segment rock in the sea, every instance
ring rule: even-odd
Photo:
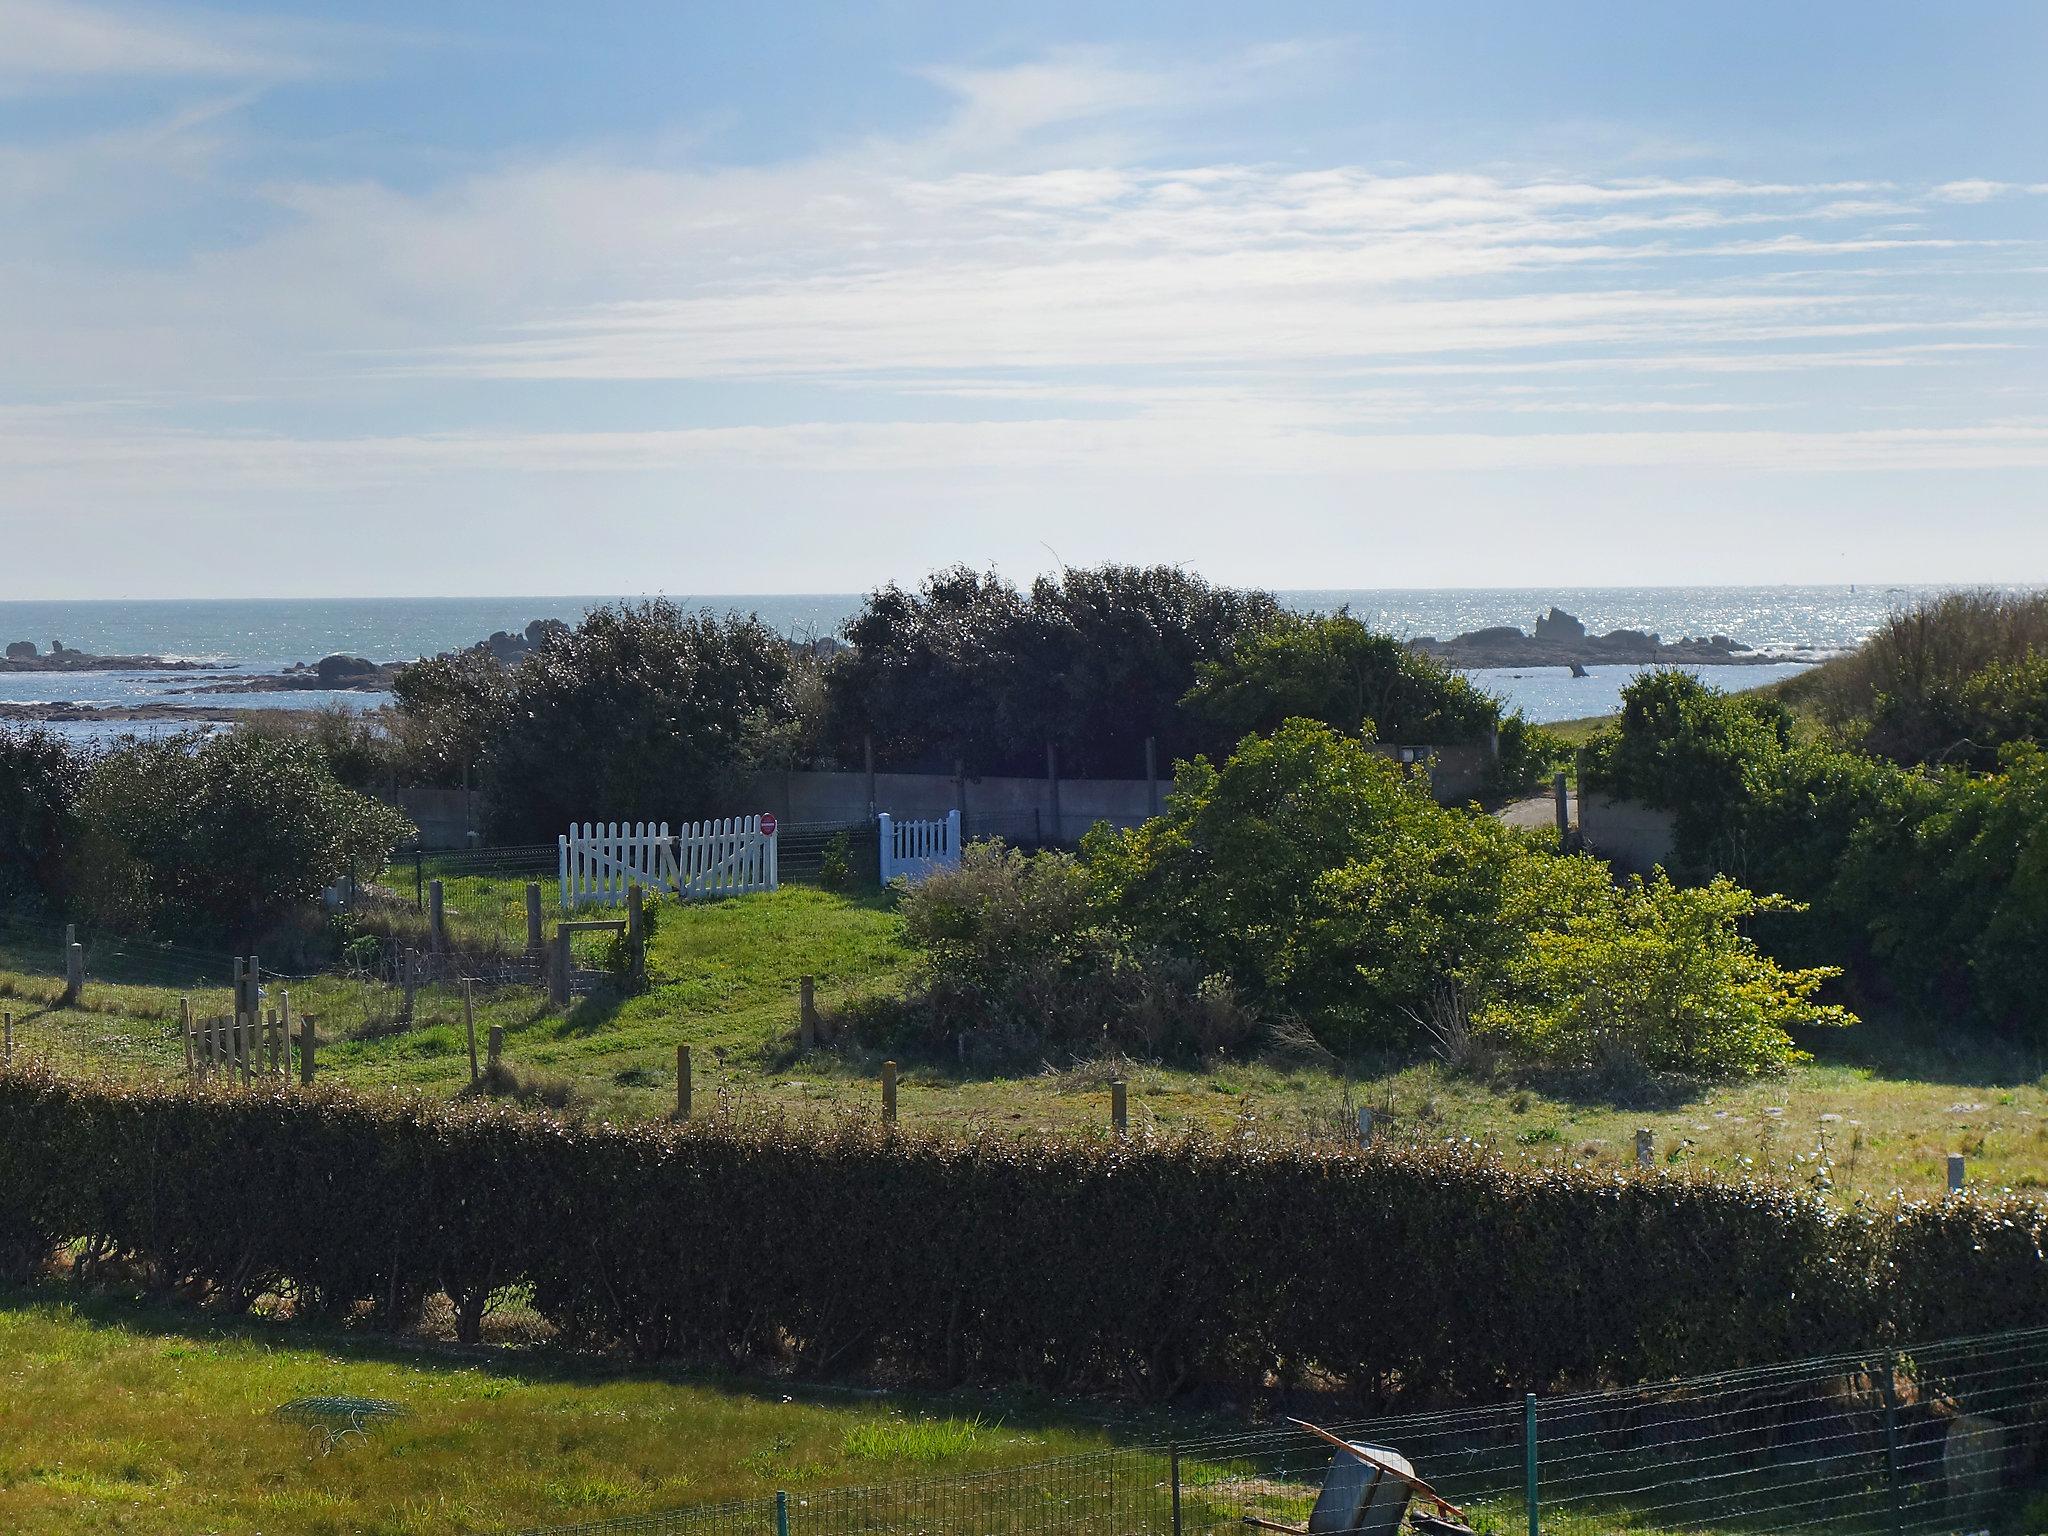
[[[39,653],[35,642],[24,640],[10,643],[6,648],[5,656],[8,661],[23,661],[36,659]]]
[[[1536,620],[1534,634],[1535,640],[1562,642],[1583,641],[1587,635],[1587,628],[1581,620],[1553,605],[1546,614]]]
[[[314,669],[322,682],[331,686],[374,673],[378,670],[377,665],[365,658],[336,654],[324,658],[317,663]]]

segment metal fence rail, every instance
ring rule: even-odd
[[[1468,1409],[1330,1422],[1339,1435],[1397,1448],[1486,1536],[1800,1532],[1839,1536],[1895,1536],[2048,1531],[2048,1495],[2040,1492],[2048,1449],[2048,1328],[1828,1357],[1628,1389],[1539,1397]],[[1137,1536],[1245,1536],[1248,1517],[1298,1526],[1305,1522],[1330,1458],[1327,1447],[1293,1427],[1263,1427],[1151,1446],[876,1487],[820,1490],[527,1532],[524,1536]]]

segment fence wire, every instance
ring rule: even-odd
[[[2033,1533],[2048,1530],[2048,1495],[2040,1492],[2048,1441],[2048,1328],[1828,1357],[1628,1389],[1560,1395],[1466,1409],[1325,1422],[1343,1438],[1395,1448],[1485,1536],[1809,1532],[1835,1536],[1931,1536],[1935,1533]],[[1011,1468],[862,1488],[820,1490],[525,1532],[531,1536],[1246,1536],[1255,1521],[1304,1528],[1331,1457],[1328,1446],[1292,1426],[1264,1426]]]

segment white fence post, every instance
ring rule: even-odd
[[[878,815],[879,869],[882,884],[887,886],[898,874],[914,882],[938,869],[958,867],[961,854],[961,817],[956,808],[940,820],[896,820],[886,812]]]
[[[892,816],[884,811],[878,818],[879,865],[880,883],[885,887],[891,883],[895,873],[894,828]]]

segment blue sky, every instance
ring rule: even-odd
[[[1291,587],[1816,581],[2047,581],[2048,7],[2031,4],[1413,5],[143,6],[0,0],[0,596],[848,590],[958,560],[1026,575],[1061,561],[1174,560],[1222,578]]]

